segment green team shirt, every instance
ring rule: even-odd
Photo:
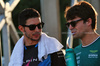
[[[82,44],[81,44],[74,49],[75,55],[76,53],[77,66],[100,66],[100,37],[96,39],[93,43],[86,47],[82,47]]]

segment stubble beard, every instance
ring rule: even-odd
[[[85,35],[85,33],[79,33],[81,34],[77,34],[72,37],[75,39],[82,39]]]
[[[29,39],[33,41],[39,41],[41,37],[40,35],[39,39],[34,39],[30,37],[29,36],[25,30],[24,29],[25,35],[28,39]],[[38,33],[39,34],[41,33],[37,32],[33,33],[35,34],[31,34],[33,35]]]

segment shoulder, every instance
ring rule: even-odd
[[[95,41],[98,43],[100,43],[100,37]]]
[[[52,63],[51,62],[52,66],[66,66],[65,62],[65,58],[63,52],[61,51],[56,52],[49,55],[51,55],[51,61]]]
[[[62,50],[55,52],[51,54],[51,56],[55,56],[62,57],[60,56],[64,57],[64,55],[62,51]]]

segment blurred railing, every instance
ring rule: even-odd
[[[12,20],[12,12],[16,6],[19,2],[21,0],[9,0],[9,1],[4,3],[4,1],[2,0],[0,0],[0,47],[1,61],[1,66],[8,66],[8,65],[10,58],[11,53],[11,49],[10,46],[11,48],[10,44],[11,46],[10,41],[10,35],[14,43],[16,43],[19,38],[18,34],[17,33],[16,28],[15,28],[13,23]],[[3,61],[4,65],[2,65],[2,48],[3,50],[3,57],[4,63]],[[1,47],[1,45],[2,43],[3,47]],[[1,36],[2,33],[2,37]],[[2,42],[1,40],[2,39]]]

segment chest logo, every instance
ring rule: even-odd
[[[90,50],[91,53],[95,53],[99,51],[97,50]]]
[[[98,53],[97,55],[98,50],[89,50],[90,54],[88,54],[88,58],[98,58]]]

